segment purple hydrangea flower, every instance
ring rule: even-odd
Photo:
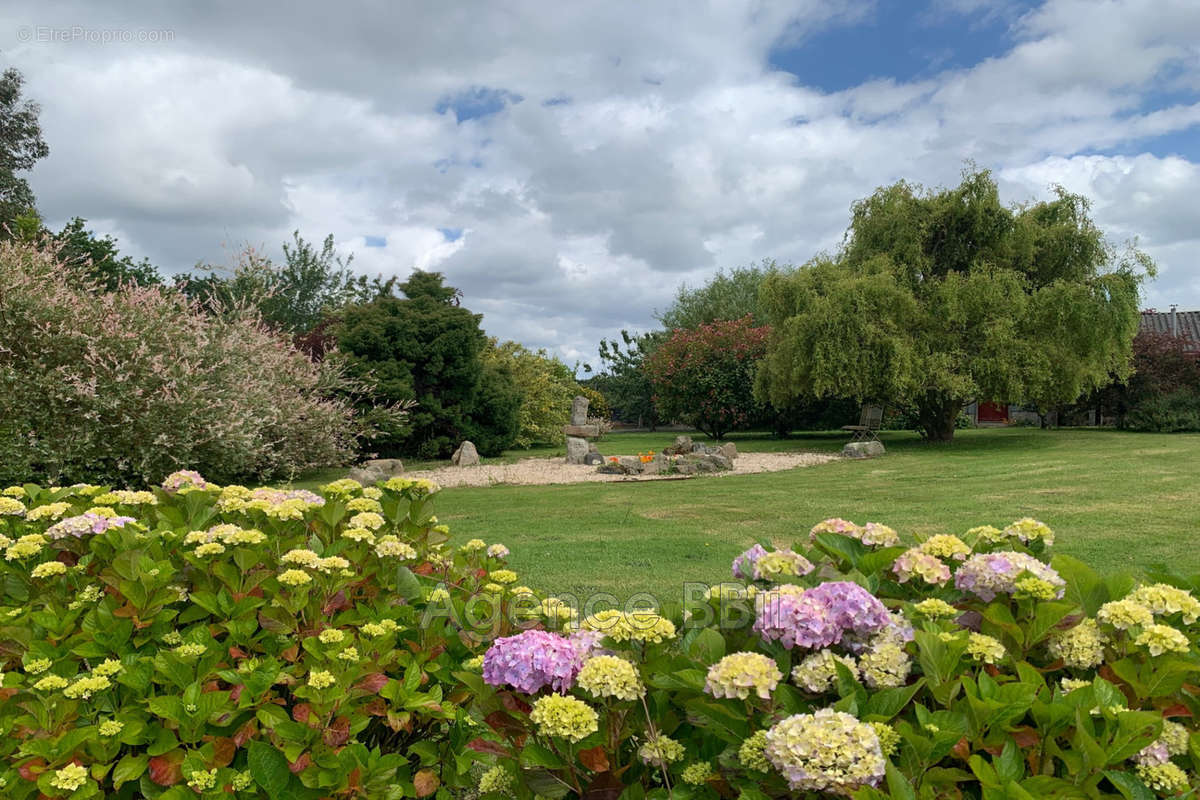
[[[735,558],[732,564],[732,573],[734,578],[750,581],[756,578],[755,563],[763,556],[767,554],[766,550],[760,543],[753,546]]]
[[[1013,594],[1016,590],[1016,582],[1026,573],[1052,584],[1058,589],[1057,597],[1062,597],[1066,583],[1054,569],[1028,554],[1014,551],[993,552],[971,555],[958,569],[955,575],[956,588],[976,595],[984,601],[991,601],[998,594]]]
[[[569,637],[540,630],[528,630],[516,635],[497,639],[484,655],[483,676],[486,683],[495,686],[508,686],[531,695],[546,687],[564,693],[570,689],[584,661],[584,654],[595,644],[584,637],[576,641]]]
[[[763,594],[754,628],[766,641],[779,640],[787,647],[822,648],[838,643],[846,636],[862,641],[894,624],[892,617],[880,601],[857,584],[842,581],[825,583],[804,592],[794,589]]]
[[[105,517],[88,511],[82,515],[66,518],[53,525],[45,532],[50,539],[63,539],[69,537],[81,538],[88,534],[99,534],[111,528],[121,527],[128,523],[136,521],[133,517],[123,516]]]

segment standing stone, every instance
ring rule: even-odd
[[[469,441],[464,441],[456,451],[452,454],[451,461],[453,465],[465,467],[468,466],[476,466],[480,464],[480,457],[474,444]]]
[[[589,452],[585,455],[584,462],[585,464],[590,466],[595,465],[602,465],[605,461],[604,457],[599,452]]]
[[[571,413],[571,420],[570,424],[573,426],[583,426],[588,424],[588,413],[590,402],[585,396],[577,396],[573,399]]]
[[[586,439],[572,436],[568,436],[566,440],[567,444],[566,464],[585,464],[589,451],[588,443]]]
[[[735,443],[730,442],[720,446],[719,453],[732,461],[732,460],[737,458],[738,452]]]

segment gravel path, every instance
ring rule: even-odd
[[[434,479],[441,487],[486,486],[498,484],[541,485],[587,482],[614,482],[680,479],[681,476],[667,475],[638,477],[601,474],[592,466],[566,464],[562,457],[549,458],[527,458],[514,464],[494,465],[486,464],[470,467],[449,466],[433,470],[405,472],[406,477]],[[837,455],[817,453],[740,453],[734,461],[734,470],[693,476],[700,478],[778,471],[819,464],[839,459]]]

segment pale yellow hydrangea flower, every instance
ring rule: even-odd
[[[592,708],[577,698],[555,694],[542,696],[534,702],[530,717],[531,721],[538,726],[539,733],[545,736],[560,737],[572,742],[577,742],[598,730],[598,716]]]

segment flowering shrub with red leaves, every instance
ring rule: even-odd
[[[771,327],[754,325],[751,316],[737,320],[718,321],[691,329],[675,329],[669,338],[648,360],[646,368],[655,392],[654,401],[663,417],[687,423],[715,439],[730,431],[748,427],[760,409],[753,393],[755,363],[764,356]]]

